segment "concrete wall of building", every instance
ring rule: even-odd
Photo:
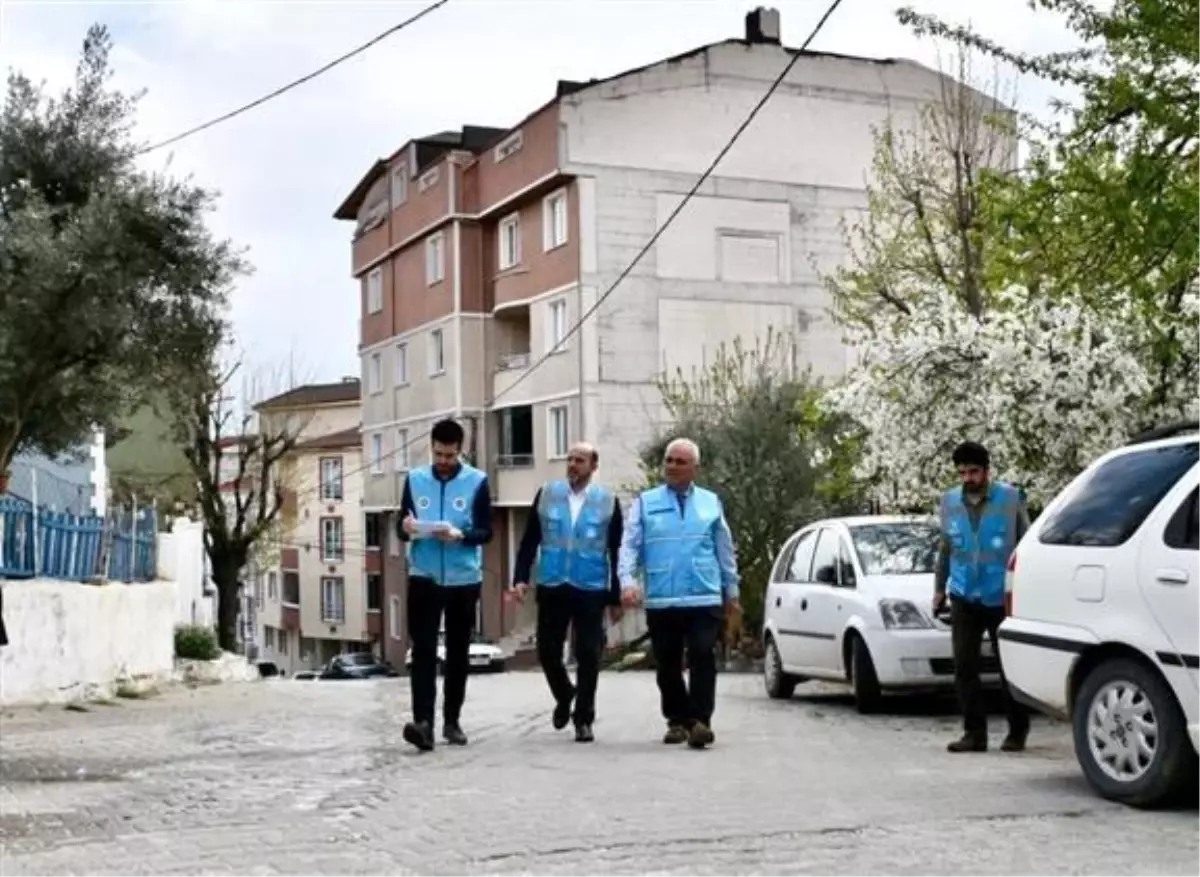
[[[216,596],[208,588],[205,551],[203,543],[204,523],[179,516],[169,523],[169,531],[157,535],[157,572],[159,578],[174,582],[176,586],[176,623],[214,626],[216,618]],[[246,587],[251,589],[251,582],[246,582]]]
[[[36,579],[3,582],[3,613],[10,645],[0,649],[0,704],[58,703],[111,695],[118,682],[125,680],[141,684],[170,680],[174,667],[174,632],[178,608],[175,582],[163,581],[129,585],[114,583],[100,586]]]

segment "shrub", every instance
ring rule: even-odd
[[[175,657],[183,659],[202,660],[206,661],[216,659],[220,654],[216,632],[211,628],[199,625],[181,625],[175,629]]]

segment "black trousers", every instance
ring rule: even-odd
[[[476,623],[476,609],[481,590],[480,584],[465,586],[441,586],[429,578],[413,577],[409,579],[407,599],[408,630],[412,649],[410,676],[414,721],[433,723],[436,700],[437,664],[438,641],[443,619],[445,623],[445,646],[443,696],[443,717],[445,722],[455,724],[459,722],[466,691],[471,635]]]
[[[717,668],[716,647],[724,626],[724,611],[722,606],[709,607],[652,609],[645,612],[657,671],[657,682],[660,692],[662,714],[669,724],[689,726],[697,722],[710,724],[715,705]],[[683,676],[683,663],[686,650],[689,678],[686,685]]]
[[[998,660],[999,653],[997,631],[1006,616],[1003,607],[993,607],[958,599],[951,602],[952,643],[955,663],[955,679],[958,698],[963,717],[964,733],[973,736],[985,736],[987,732],[987,715],[981,679],[982,645],[984,634],[989,637]],[[1030,723],[1029,715],[1025,708],[1011,697],[1001,668],[1003,695],[1010,734],[1022,738],[1028,734]]]
[[[554,587],[538,586],[537,591],[537,646],[539,660],[556,702],[564,703],[574,699],[574,719],[577,724],[592,724],[595,720],[595,705],[600,663],[605,643],[604,614],[609,595],[607,591],[590,591],[563,584]],[[572,631],[573,647],[577,664],[575,686],[571,682],[563,660],[568,626]]]

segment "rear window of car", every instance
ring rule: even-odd
[[[1039,539],[1043,544],[1100,547],[1115,547],[1124,544],[1139,528],[1180,478],[1192,468],[1200,457],[1200,443],[1191,442],[1125,453],[1110,459],[1092,472],[1070,500],[1052,513],[1040,530]]]

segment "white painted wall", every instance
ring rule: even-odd
[[[175,619],[177,624],[191,624],[214,626],[216,619],[216,594],[206,594],[207,575],[203,539],[204,523],[177,516],[171,523],[171,531],[158,533],[157,542],[157,578],[176,582],[176,602]]]
[[[177,604],[175,583],[164,581],[141,584],[113,583],[101,586],[38,579],[3,582],[3,610],[9,645],[0,649],[0,705],[65,702],[110,694],[118,680],[165,681],[171,677],[174,663],[174,632]]]

